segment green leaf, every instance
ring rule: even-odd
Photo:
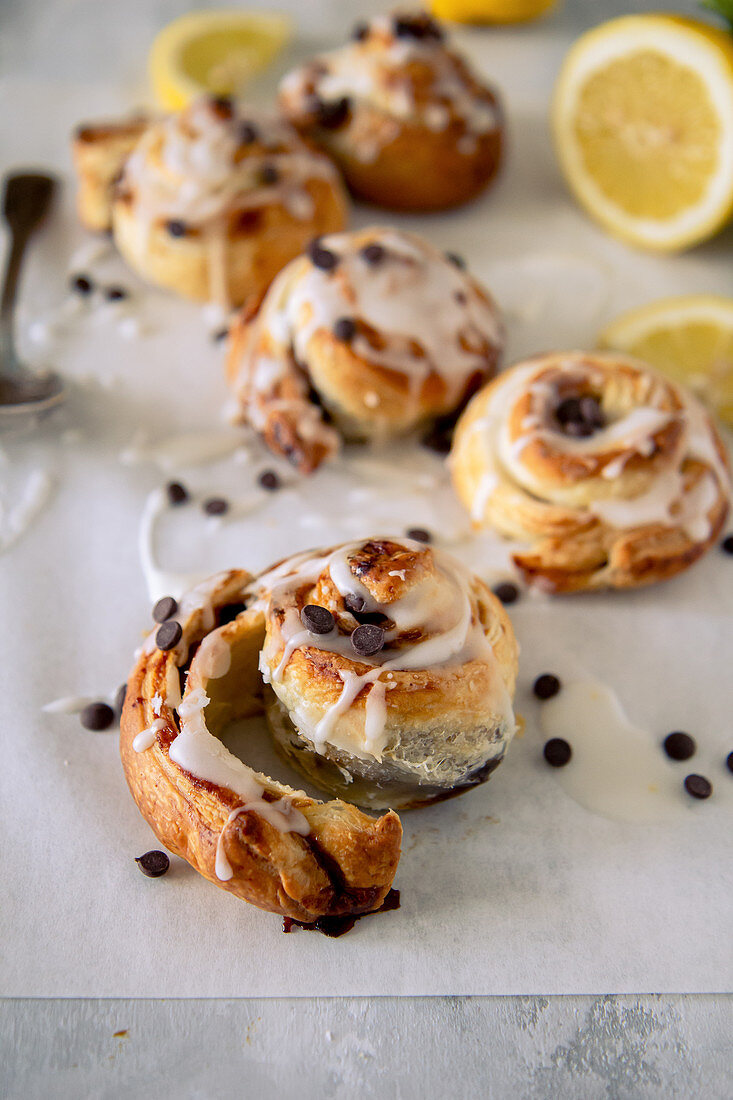
[[[701,0],[702,6],[716,13],[728,22],[733,30],[733,0]]]

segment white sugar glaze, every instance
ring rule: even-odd
[[[132,745],[135,752],[142,752],[147,750],[155,744],[158,731],[159,732],[167,726],[166,719],[160,718],[156,718],[149,728],[144,729],[137,734],[133,740]]]

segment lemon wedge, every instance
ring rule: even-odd
[[[558,0],[431,0],[430,7],[433,15],[437,18],[455,22],[480,24],[484,23],[497,24],[507,24],[523,22],[535,19],[557,5]]]
[[[733,298],[713,295],[692,295],[662,299],[623,314],[603,330],[599,337],[599,346],[628,353],[646,361],[673,380],[685,383],[726,423],[733,425]]]
[[[583,35],[572,47],[563,64],[555,89],[552,113],[553,132],[560,163],[572,191],[588,212],[611,232],[642,248],[665,251],[683,250],[711,236],[725,224],[733,212],[733,36],[698,21],[665,15],[638,15],[612,20]]]
[[[179,110],[198,95],[205,93],[220,95],[239,95],[249,80],[267,67],[292,36],[292,22],[285,14],[228,10],[193,12],[182,16],[164,27],[155,38],[149,57],[149,69],[155,96],[161,107],[168,110]]]

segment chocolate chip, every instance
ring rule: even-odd
[[[228,337],[229,333],[229,328],[223,328],[218,330],[212,334],[212,338],[214,342],[218,343],[224,340]]]
[[[183,631],[180,623],[175,620],[168,620],[161,625],[158,629],[155,636],[155,641],[157,646],[160,650],[167,651],[175,647],[181,639]]]
[[[445,253],[446,259],[460,270],[465,270],[467,265],[465,259],[460,255],[454,252],[449,251]]]
[[[357,615],[364,611],[366,604],[366,602],[363,597],[357,594],[347,593],[344,598],[344,605],[351,613]]]
[[[503,582],[493,587],[493,593],[503,604],[507,605],[515,603],[519,597],[519,590],[517,586],[510,582]]]
[[[204,501],[202,507],[206,514],[212,516],[221,516],[228,512],[230,505],[226,499],[219,497],[212,497]]]
[[[328,609],[316,604],[308,604],[303,607],[300,614],[301,620],[306,629],[314,634],[323,635],[330,633],[334,629],[335,621],[333,614]]]
[[[218,95],[211,98],[211,105],[217,115],[224,119],[231,118],[233,113],[233,101],[231,96],[225,95]]]
[[[570,761],[572,754],[572,749],[568,742],[561,738],[552,738],[545,743],[543,750],[543,754],[546,761],[551,767],[563,767]]]
[[[171,236],[179,238],[185,236],[187,232],[187,227],[185,222],[179,219],[172,219],[167,221],[166,226],[167,231]]]
[[[84,707],[80,714],[80,719],[81,723],[86,729],[94,731],[101,731],[107,729],[114,723],[115,717],[112,707],[103,702],[93,702]]]
[[[90,294],[94,287],[93,281],[89,276],[82,274],[78,274],[71,277],[70,283],[71,289],[82,296],[86,296]]]
[[[115,714],[119,716],[123,710],[127,691],[127,683],[123,683],[119,688],[115,696],[114,707]]]
[[[174,616],[178,610],[178,603],[172,596],[165,596],[157,601],[152,610],[152,616],[154,621],[161,624]]]
[[[359,22],[354,26],[352,33],[352,38],[357,41],[364,41],[369,35],[369,25],[365,22]]]
[[[217,616],[218,625],[222,626],[234,621],[246,608],[245,602],[237,602],[225,605],[219,609]]]
[[[245,121],[240,124],[239,131],[239,138],[242,144],[251,144],[258,140],[259,135],[259,131],[256,125],[249,121]]]
[[[725,537],[721,543],[721,548],[726,554],[733,555],[733,534],[732,534]]]
[[[709,780],[703,776],[694,773],[685,777],[684,784],[685,789],[690,796],[696,799],[704,800],[711,796],[713,788]]]
[[[386,258],[386,250],[381,244],[374,242],[365,246],[361,251],[361,255],[365,262],[372,266],[380,264]]]
[[[426,432],[421,441],[423,446],[440,455],[445,455],[449,453],[452,445],[453,425],[446,427],[436,423]]]
[[[561,688],[561,683],[558,677],[553,674],[546,673],[539,676],[535,681],[533,685],[533,691],[536,697],[541,700],[546,700],[558,694]]]
[[[726,758],[726,764],[729,771],[733,772],[733,751],[731,751]]]
[[[358,654],[364,656],[370,656],[380,651],[384,645],[384,630],[380,627],[374,624],[367,623],[359,626],[351,633],[351,640],[353,647]]]
[[[110,286],[104,290],[105,298],[109,301],[120,301],[125,299],[129,296],[129,292],[125,288],[118,286]]]
[[[276,166],[270,163],[266,163],[261,168],[259,172],[259,179],[262,185],[273,185],[279,182],[280,174]]]
[[[318,125],[325,129],[332,130],[338,129],[347,121],[351,108],[349,97],[342,97],[332,102],[325,102],[321,100],[317,100],[314,106]]]
[[[454,299],[458,305],[465,305],[467,302],[467,297],[464,292],[459,290],[454,293]]]
[[[431,39],[438,41],[442,40],[443,33],[439,26],[429,17],[422,15],[415,16],[395,16],[393,20],[393,32],[397,37],[410,38],[418,40]]]
[[[281,485],[281,481],[279,475],[273,470],[268,469],[260,473],[258,480],[259,486],[268,491],[275,491],[279,489]]]
[[[693,756],[696,750],[696,744],[693,738],[689,734],[679,731],[674,731],[667,735],[663,742],[663,746],[666,753],[671,759],[678,761],[683,761],[688,759]]]
[[[166,492],[169,504],[172,506],[176,506],[184,504],[190,499],[187,489],[179,482],[171,481],[166,486]]]
[[[356,324],[352,318],[348,317],[340,317],[335,322],[333,328],[334,334],[338,340],[347,343],[351,341],[356,333]]]
[[[406,531],[406,538],[423,543],[432,543],[432,538],[430,532],[425,529],[419,528],[411,528]]]
[[[337,266],[338,258],[335,253],[324,247],[320,243],[320,239],[316,237],[315,241],[311,241],[307,249],[307,254],[313,265],[322,270],[327,271],[331,271]]]
[[[140,857],[135,857],[135,860],[143,874],[148,877],[153,878],[159,877],[163,875],[169,870],[170,862],[168,855],[162,851],[156,850],[150,850]]]

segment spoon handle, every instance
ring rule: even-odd
[[[18,283],[25,250],[29,235],[13,232],[11,240],[11,244],[5,269],[0,307],[0,361],[4,372],[13,369],[17,363],[14,340],[13,319]]]

